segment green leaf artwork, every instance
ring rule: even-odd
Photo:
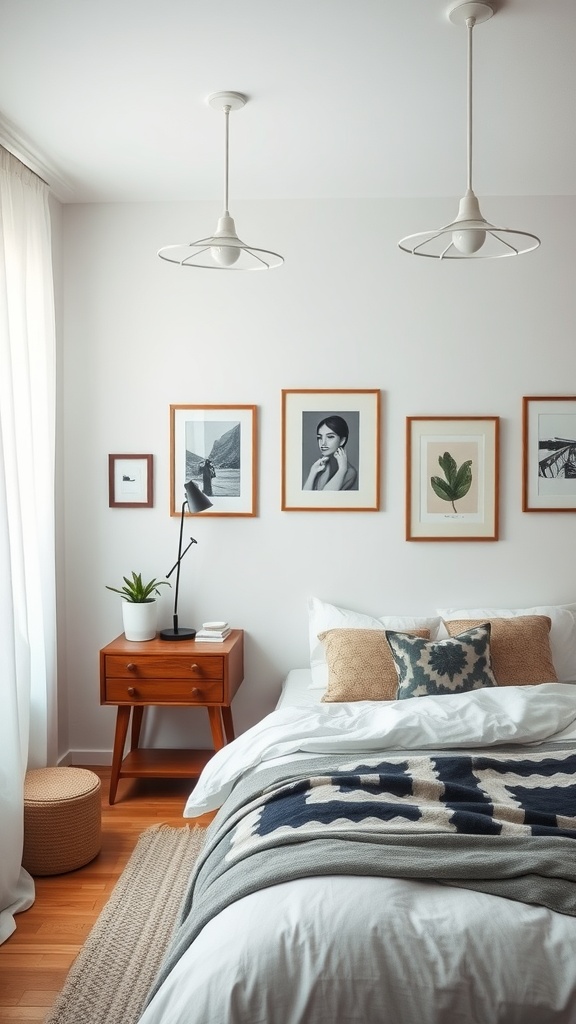
[[[430,480],[433,491],[440,499],[450,502],[455,513],[457,513],[455,502],[465,496],[470,489],[472,482],[472,460],[467,460],[458,468],[456,462],[448,451],[437,459],[446,479],[433,475]]]

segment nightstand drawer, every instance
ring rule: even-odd
[[[181,680],[171,679],[167,680],[134,678],[129,679],[107,678],[105,685],[105,700],[112,703],[133,703],[139,701],[155,704],[173,703],[190,705],[222,702],[223,697],[223,682],[219,680]]]
[[[105,670],[106,676],[130,679],[150,679],[159,680],[166,679],[223,680],[223,658],[216,656],[196,656],[188,654],[175,657],[150,656],[145,658],[136,656],[132,658],[128,656],[108,655],[105,660]]]

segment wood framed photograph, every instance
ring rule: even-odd
[[[523,398],[523,486],[522,509],[526,512],[576,512],[576,396],[528,396]]]
[[[406,472],[406,539],[410,541],[498,541],[499,517],[499,417],[416,417],[407,417]]]
[[[257,448],[257,407],[252,405],[170,405],[171,495],[170,515],[180,517],[185,483],[191,480],[211,499],[212,506],[200,515],[209,516],[256,516],[257,478],[256,452]]]
[[[380,483],[380,390],[291,390],[282,390],[282,489],[281,508],[285,511],[377,511],[379,507]]]
[[[126,454],[109,454],[108,459],[109,491],[109,507],[113,508],[124,507],[153,507],[153,454],[138,455]]]

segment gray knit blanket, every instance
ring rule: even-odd
[[[303,762],[272,767],[251,774],[239,783],[209,828],[206,843],[194,870],[182,910],[180,924],[154,991],[207,922],[230,903],[261,888],[302,877],[331,874],[371,875],[433,880],[544,906],[562,913],[576,916],[576,746],[499,749],[495,754],[405,751],[371,756],[325,755]]]

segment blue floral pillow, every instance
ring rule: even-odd
[[[480,688],[498,686],[492,670],[490,651],[490,623],[485,623],[440,641],[429,641],[403,633],[387,630],[386,637],[391,650],[398,677],[397,699],[422,696],[464,692]]]

